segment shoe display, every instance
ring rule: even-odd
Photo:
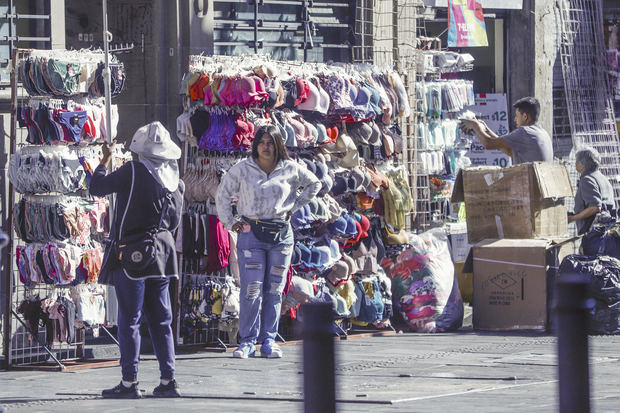
[[[283,354],[280,347],[274,340],[268,339],[262,345],[260,351],[261,356],[267,358],[282,358]]]
[[[233,353],[233,357],[235,358],[239,358],[246,359],[250,356],[254,355],[256,350],[254,344],[250,343],[241,343],[241,344]]]
[[[153,396],[160,398],[172,398],[181,397],[176,380],[172,379],[167,385],[160,384],[153,390]]]
[[[130,387],[126,387],[121,383],[114,387],[110,389],[106,389],[102,391],[102,398],[127,399],[137,399],[142,397],[140,390],[138,388],[138,383],[133,383]]]

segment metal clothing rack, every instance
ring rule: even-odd
[[[219,331],[218,327],[221,317],[217,316],[211,316],[205,320],[204,325],[192,332],[191,335],[181,337],[180,326],[182,322],[181,317],[181,295],[184,289],[188,286],[199,286],[200,282],[220,282],[224,284],[225,276],[219,273],[205,274],[196,274],[191,272],[183,271],[181,283],[179,290],[178,300],[179,316],[179,331],[177,341],[177,346],[180,347],[206,346],[208,348],[213,348],[212,345],[215,344],[214,348],[225,351],[228,347],[223,339],[225,334]],[[233,345],[237,343],[228,343]]]
[[[187,71],[215,70],[219,67],[227,68],[248,66],[250,61],[255,59],[270,63],[279,68],[285,70],[295,69],[300,71],[307,70],[311,72],[327,71],[346,74],[350,70],[360,70],[364,68],[364,64],[359,63],[346,65],[326,65],[322,63],[314,63],[272,60],[267,56],[256,55],[236,56],[215,56],[193,55],[187,58]],[[402,127],[407,140],[403,145],[403,151],[408,175],[414,173],[413,177],[415,178],[413,163],[415,159],[416,143],[412,142],[415,135],[413,116],[402,122]],[[404,81],[412,107],[416,107],[413,103],[415,94],[412,90],[416,81],[415,73],[416,65],[402,62],[400,73],[404,73]],[[206,152],[199,149],[192,149],[186,141],[183,145],[183,152],[181,170],[182,175],[192,159],[196,158],[195,152]],[[188,345],[219,343],[220,347],[225,347],[217,333],[212,333],[213,327],[207,325],[206,329],[207,343],[180,343],[181,337],[177,332],[177,341],[179,345]],[[333,331],[340,338],[345,340],[348,336],[348,327],[344,318],[340,318],[333,323]],[[184,260],[181,266],[182,270],[181,289],[186,277],[197,271],[197,265],[192,265],[190,261]],[[406,229],[411,229],[414,215],[413,210],[406,221]],[[367,65],[367,70],[372,70],[377,66]],[[180,320],[176,324],[176,329],[180,332]],[[281,323],[281,331],[285,331],[287,327]],[[385,65],[387,69],[392,70],[393,65]],[[180,294],[176,296],[177,303],[180,303]],[[285,339],[278,333],[278,339],[285,341]],[[346,324],[340,324],[336,321],[340,321]],[[416,186],[409,184],[413,189]],[[394,330],[390,325],[389,327],[393,332]],[[400,158],[394,162],[399,162]]]
[[[8,275],[5,279],[4,288],[7,294],[4,325],[5,325],[3,340],[4,357],[8,368],[15,369],[44,370],[55,370],[59,371],[117,365],[119,360],[103,359],[85,359],[85,333],[83,329],[76,329],[76,338],[75,343],[55,343],[51,346],[44,343],[45,330],[32,331],[16,310],[17,302],[21,299],[38,294],[42,297],[51,294],[54,288],[64,288],[60,286],[53,287],[46,284],[41,284],[31,288],[26,288],[17,281],[15,260],[16,238],[12,227],[10,228],[6,251],[8,262]],[[17,120],[18,100],[25,98],[23,89],[18,89],[18,63],[34,51],[29,49],[14,49],[12,57],[11,86],[11,103],[10,156],[16,153],[21,135],[17,128]],[[9,181],[9,212],[8,223],[13,221],[13,206],[16,200],[16,190]],[[101,326],[106,334],[118,345],[118,343],[107,328]]]
[[[196,260],[189,260],[184,257],[182,253],[178,253],[180,273],[177,289],[171,297],[174,311],[173,322],[173,331],[177,348],[194,348],[198,347],[202,349],[222,351],[226,351],[231,343],[229,338],[228,346],[223,339],[227,338],[227,334],[218,330],[219,317],[210,318],[203,327],[196,331],[189,338],[181,337],[181,324],[183,321],[181,318],[181,297],[184,287],[194,278],[199,277],[207,279],[224,281],[228,270],[224,269],[216,273],[208,274],[199,274],[198,267]],[[210,151],[206,151],[196,148],[190,148],[188,142],[182,143],[182,152],[180,170],[182,176],[184,175],[187,165],[191,162],[198,152],[208,155],[218,156],[221,154]],[[212,61],[214,57],[199,55],[189,55],[186,61],[186,72],[197,69],[197,67],[202,66],[207,62]]]
[[[593,147],[600,153],[602,161],[600,170],[611,182],[616,200],[620,200],[620,139],[617,132],[613,98],[604,59],[604,52],[606,48],[603,37],[603,6],[601,1],[591,0],[558,0],[556,9],[558,62],[554,70],[554,107],[565,108],[564,112],[554,110],[554,143],[572,143],[573,148],[586,145]],[[574,161],[572,152],[568,159],[571,165]],[[562,128],[556,127],[555,123],[561,124]],[[573,174],[572,179],[578,178]]]

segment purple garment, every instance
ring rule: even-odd
[[[82,164],[83,167],[85,172],[86,172],[87,188],[90,187],[90,183],[92,178],[92,174],[88,169],[85,164],[86,160],[86,158],[82,156],[81,156],[79,157],[78,157],[80,164]]]
[[[84,126],[87,120],[87,111],[77,111],[75,112],[62,112],[58,114],[59,120],[62,125],[66,127],[70,134],[71,138],[73,142],[81,142],[81,133]]]

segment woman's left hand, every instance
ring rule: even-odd
[[[231,230],[237,233],[240,233],[243,229],[245,224],[243,222],[237,221],[231,228]]]
[[[106,142],[103,144],[102,149],[103,156],[101,162],[101,164],[103,164],[107,166],[109,164],[113,154],[116,142],[116,140],[114,140],[110,145]]]

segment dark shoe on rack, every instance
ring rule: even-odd
[[[174,398],[181,397],[176,380],[173,379],[166,385],[161,384],[153,390],[153,396],[160,398]]]
[[[140,390],[138,388],[138,383],[134,383],[129,387],[125,387],[122,382],[113,388],[107,389],[102,391],[102,398],[125,399],[137,399],[142,397]]]

